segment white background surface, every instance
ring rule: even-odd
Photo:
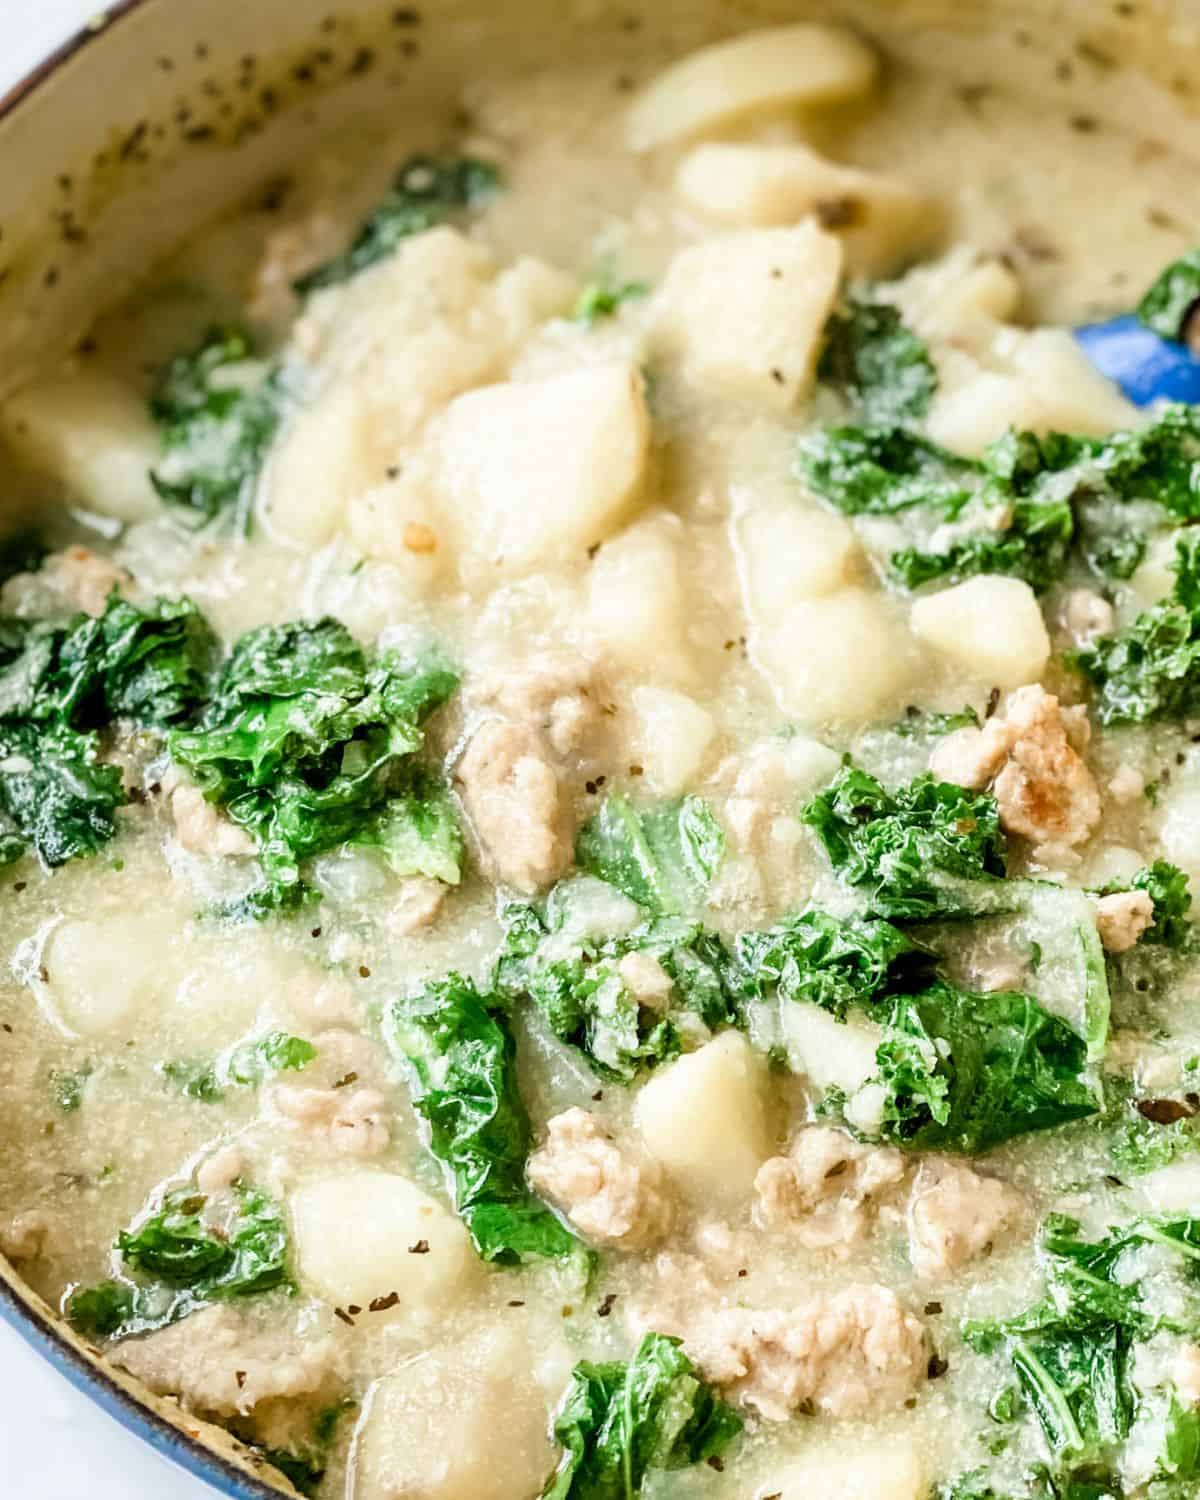
[[[78,1392],[4,1324],[0,1323],[0,1488],[16,1500],[214,1500],[215,1492],[146,1448]],[[35,62],[99,8],[100,0],[0,0],[0,92],[26,72]],[[187,0],[168,0],[184,6]]]

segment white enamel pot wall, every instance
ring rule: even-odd
[[[1200,0],[510,0],[418,0],[410,6],[367,0],[123,0],[0,100],[0,395],[68,353],[99,311],[126,293],[152,262],[215,214],[266,183],[328,128],[383,124],[399,99],[429,103],[430,121],[447,121],[462,85],[489,70],[528,70],[571,56],[609,57],[637,83],[665,59],[718,36],[785,20],[838,17],[878,39],[885,53],[926,59],[969,82],[1001,74],[1033,94],[1044,94],[1200,153]],[[0,1312],[78,1384],[146,1438],[230,1495],[266,1497],[287,1487],[221,1430],[208,1428],[104,1365],[0,1259]],[[436,150],[439,138],[412,144]]]

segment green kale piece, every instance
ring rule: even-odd
[[[597,938],[573,931],[555,891],[543,906],[511,902],[501,911],[506,933],[493,975],[494,990],[511,1004],[527,997],[536,1005],[559,1040],[578,1049],[602,1078],[631,1083],[639,1073],[679,1054],[682,1046],[675,1016],[689,1010],[714,1031],[737,1022],[737,1010],[726,988],[729,954],[719,935],[679,918],[655,918],[620,936]],[[621,977],[619,962],[629,953],[644,953],[658,962],[673,984],[666,1006],[641,1006]]]
[[[638,805],[622,794],[612,793],[578,834],[575,855],[581,868],[616,887],[644,908],[658,915],[682,915],[702,902],[724,854],[724,836],[707,802],[694,795],[655,804]]]
[[[847,761],[832,782],[806,805],[800,817],[815,830],[839,879],[862,894],[870,914],[893,920],[915,920],[976,915],[982,910],[1003,910],[1006,842],[1000,826],[996,799],[924,775],[890,793],[877,779]]]
[[[1043,1298],[1021,1314],[1005,1320],[968,1321],[963,1327],[964,1339],[977,1352],[1004,1355],[1012,1366],[1027,1404],[1038,1423],[1058,1474],[1078,1474],[1080,1465],[1108,1464],[1129,1436],[1138,1412],[1138,1398],[1129,1376],[1133,1343],[1149,1337],[1162,1325],[1144,1304],[1142,1283],[1126,1274],[1127,1255],[1143,1246],[1155,1246],[1174,1260],[1185,1281],[1194,1280],[1200,1256],[1200,1220],[1143,1217],[1096,1240],[1083,1239],[1078,1221],[1054,1213],[1045,1219],[1038,1242],[1047,1286]],[[1176,1463],[1184,1460],[1189,1435],[1180,1431],[1167,1439]]]
[[[301,1071],[317,1056],[316,1048],[308,1041],[281,1031],[274,1031],[258,1039],[240,1044],[214,1064],[173,1059],[161,1065],[161,1073],[188,1097],[206,1103],[216,1102],[223,1098],[228,1088],[255,1086],[271,1073],[283,1071]]]
[[[1067,657],[1069,663],[1084,675],[1092,689],[1092,708],[1104,726],[1190,717],[1200,708],[1200,535],[1188,530],[1177,542],[1175,567],[1176,579],[1171,597],[1139,614],[1127,628],[1116,634],[1101,637]]]
[[[1182,340],[1188,316],[1200,299],[1200,250],[1192,250],[1167,266],[1142,297],[1136,308],[1136,315],[1143,324],[1161,337],[1176,342]]]
[[[888,922],[866,918],[839,918],[815,908],[790,918],[767,930],[741,932],[734,944],[735,982],[744,1000],[759,999],[775,992],[785,1000],[815,1003],[842,1020],[853,1006],[869,1007],[899,989],[908,989],[930,966],[931,954]]]
[[[1031,997],[1011,990],[974,994],[940,980],[915,993],[895,995],[885,1022],[885,1036],[877,1051],[878,1080],[887,1091],[880,1134],[905,1149],[953,1151],[975,1156],[1021,1134],[1053,1128],[1097,1113],[1101,1104],[1088,1071],[1088,1044],[1064,1021],[1048,1012]]]
[[[455,1206],[483,1260],[512,1265],[533,1257],[576,1258],[582,1250],[578,1240],[527,1188],[524,1169],[531,1145],[531,1124],[518,1088],[515,1042],[502,1012],[466,978],[452,973],[391,1007],[386,1020],[389,1045],[408,1072],[415,1110],[429,1125],[429,1150],[445,1169]]]
[[[819,496],[848,515],[889,515],[904,518],[924,535],[918,543],[895,551],[889,563],[898,581],[911,590],[940,577],[952,582],[983,572],[1019,576],[1041,592],[1063,576],[1073,547],[1079,546],[1094,570],[1127,578],[1142,559],[1147,520],[1127,507],[1148,504],[1163,521],[1188,523],[1200,517],[1200,417],[1194,408],[1176,404],[1165,408],[1150,425],[1103,438],[1010,431],[990,446],[981,460],[964,459],[893,422],[825,429],[800,440],[797,476]]]
[[[172,732],[168,744],[173,759],[189,771],[205,796],[255,838],[266,882],[250,911],[291,908],[305,892],[299,865],[314,856],[349,842],[381,845],[401,874],[431,869],[450,874],[448,810],[439,789],[436,803],[420,803],[433,787],[431,776],[416,776],[410,757],[423,746],[423,722],[457,687],[457,675],[438,661],[410,662],[386,653],[372,665],[342,624],[327,617],[313,624],[295,623],[257,628],[240,638],[218,676],[211,701],[196,727]]]
[[[564,1450],[558,1468],[542,1492],[542,1500],[636,1500],[650,1471],[682,1468],[720,1457],[742,1430],[742,1420],[702,1382],[676,1339],[648,1332],[629,1362],[579,1363],[554,1424],[554,1435]]]
[[[952,713],[922,712],[914,706],[910,706],[905,717],[894,726],[893,732],[903,739],[940,737],[968,727],[981,728],[981,721],[978,712],[967,704],[960,711]]]
[[[303,294],[344,281],[390,255],[405,239],[459,216],[462,211],[489,197],[500,185],[499,173],[492,164],[470,157],[440,158],[415,154],[400,167],[392,186],[362,225],[347,250],[294,282],[295,291]]]
[[[273,1466],[280,1471],[301,1494],[310,1497],[316,1494],[327,1471],[330,1452],[341,1417],[356,1404],[347,1400],[322,1409],[314,1419],[311,1438],[308,1442],[297,1448],[276,1448],[253,1445],[255,1450]]]
[[[119,1233],[114,1247],[129,1279],[109,1281],[72,1294],[66,1310],[73,1324],[88,1336],[115,1340],[167,1326],[215,1302],[240,1299],[278,1289],[293,1291],[286,1224],[279,1206],[260,1190],[238,1186],[218,1204],[187,1188],[167,1193],[159,1210],[133,1229]]]
[[[101,762],[99,732],[120,717],[153,727],[165,727],[190,715],[204,696],[206,671],[215,645],[210,631],[191,601],[159,601],[144,611],[113,594],[100,618],[81,615],[65,625],[10,619],[0,619],[0,860],[13,860],[30,847],[51,868],[77,856],[94,854],[115,832],[115,810],[127,802],[119,767]]]
[[[77,1069],[69,1071],[56,1070],[51,1075],[51,1086],[55,1104],[65,1114],[75,1113],[81,1106],[87,1082],[94,1070],[90,1063],[86,1063]]]
[[[827,324],[825,345],[818,367],[818,379],[842,392],[857,408],[864,422],[872,424],[900,424],[917,420],[926,414],[937,388],[937,376],[925,344],[906,327],[896,306],[873,298],[867,291],[850,292],[843,307],[834,313]]]
[[[193,525],[201,525],[232,508],[247,529],[254,486],[266,452],[278,427],[286,394],[279,370],[256,357],[252,336],[239,327],[211,328],[198,348],[176,355],[166,368],[151,399],[150,411],[161,428],[163,457],[149,475],[155,491]]]
[[[590,328],[599,322],[615,315],[624,302],[645,297],[650,289],[646,282],[638,280],[619,282],[606,276],[586,284],[581,291],[571,315],[573,320]]]

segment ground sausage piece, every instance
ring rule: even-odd
[[[81,545],[74,545],[50,554],[43,560],[42,573],[72,603],[89,615],[98,617],[104,613],[110,593],[115,589],[123,592],[132,582],[132,576],[119,565]]]
[[[1028,1205],[1024,1195],[1004,1181],[981,1176],[962,1163],[931,1161],[921,1166],[909,1204],[910,1253],[915,1273],[926,1278],[946,1277],[985,1252],[1024,1218]]]
[[[922,1324],[907,1312],[891,1290],[883,1286],[860,1284],[818,1297],[789,1310],[727,1307],[717,1312],[697,1335],[685,1338],[685,1345],[706,1377],[730,1396],[770,1420],[783,1421],[800,1409],[815,1410],[836,1418],[856,1417],[898,1406],[917,1390],[928,1374],[928,1350]]]
[[[475,731],[458,766],[457,775],[466,809],[485,855],[497,879],[525,894],[534,894],[562,875],[570,864],[572,849],[568,799],[558,771],[547,755],[541,734],[533,728],[494,719],[486,721]]]
[[[270,1100],[277,1113],[315,1141],[324,1141],[340,1152],[357,1157],[375,1156],[386,1150],[391,1138],[386,1116],[386,1099],[382,1093],[372,1088],[346,1089],[303,1088],[287,1084],[276,1084],[270,1091]]]
[[[549,1120],[547,1142],[529,1159],[528,1174],[532,1187],[558,1203],[581,1232],[592,1242],[630,1250],[644,1249],[660,1241],[669,1231],[673,1217],[673,1204],[663,1191],[660,1173],[654,1163],[634,1161],[606,1135],[593,1115],[577,1106]]]
[[[273,1328],[259,1323],[250,1312],[230,1307],[214,1307],[198,1312],[177,1325],[123,1343],[110,1353],[112,1359],[160,1395],[178,1396],[189,1409],[218,1416],[250,1413],[260,1402],[309,1396],[331,1388],[342,1375],[337,1339],[310,1326]]]
[[[1097,926],[1104,949],[1110,953],[1122,953],[1133,947],[1154,921],[1154,905],[1149,893],[1143,890],[1129,890],[1099,897],[1096,912]]]
[[[1180,1347],[1172,1364],[1172,1380],[1175,1391],[1181,1403],[1187,1408],[1200,1408],[1200,1345],[1188,1343]]]
[[[900,1152],[890,1147],[873,1148],[856,1142],[841,1130],[824,1126],[811,1126],[797,1133],[788,1154],[764,1161],[755,1178],[756,1220],[767,1226],[788,1226],[804,1246],[844,1255],[869,1232],[881,1203],[906,1175],[906,1161]]]
[[[413,876],[402,881],[396,899],[386,917],[388,929],[393,935],[402,937],[432,925],[436,920],[444,904],[449,887],[441,881],[427,876]]]
[[[519,670],[502,673],[491,682],[482,699],[510,716],[539,730],[556,753],[564,756],[579,750],[586,737],[599,724],[601,713],[594,683],[594,666],[585,657],[569,652],[545,652],[534,657]]]
[[[190,852],[204,855],[246,857],[255,853],[255,843],[246,831],[223,817],[213,805],[206,800],[198,788],[190,785],[178,785],[171,794],[171,810],[180,844]]]
[[[1083,738],[1087,723],[1076,710],[1061,710],[1058,699],[1036,683],[1019,689],[1010,696],[1003,715],[990,720],[981,729],[965,728],[946,738],[933,754],[930,768],[938,777],[978,791],[991,783],[1004,829],[1030,840],[1035,856],[1046,863],[1060,862],[1091,835],[1101,815],[1100,795],[1094,778],[1070,738]]]

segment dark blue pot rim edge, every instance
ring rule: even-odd
[[[277,1500],[286,1490],[248,1473],[151,1406],[135,1397],[100,1360],[95,1361],[71,1342],[56,1319],[26,1300],[6,1274],[0,1272],[0,1318],[69,1382],[127,1430],[191,1475],[213,1486],[232,1500]],[[43,58],[33,69],[0,96],[0,119],[7,117],[83,49],[110,33],[112,26],[141,8],[148,0],[115,0]],[[187,1420],[181,1410],[180,1423]]]

